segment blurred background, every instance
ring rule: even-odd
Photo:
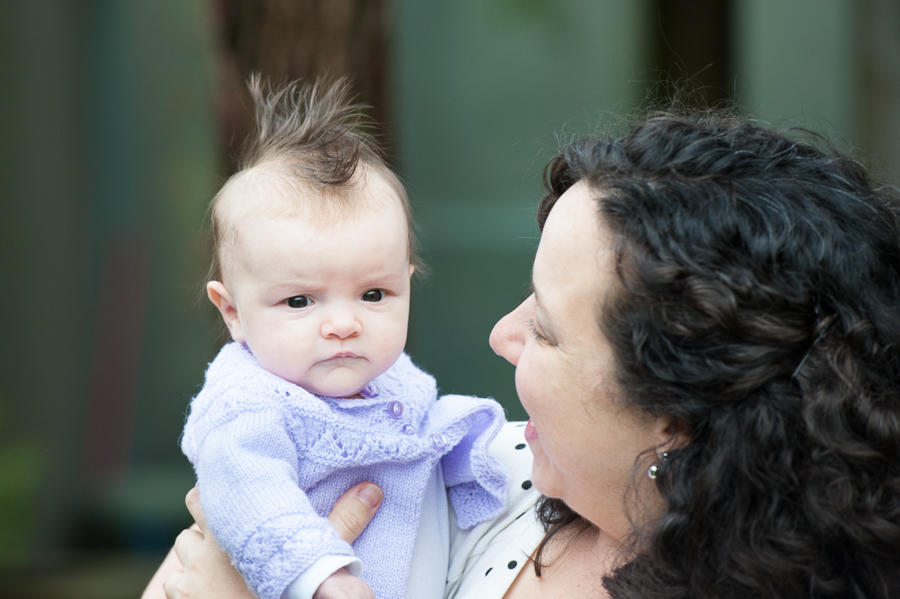
[[[370,105],[392,163],[408,186],[431,278],[416,282],[408,350],[416,362],[436,376],[442,391],[493,396],[504,404],[511,419],[524,417],[513,386],[513,369],[490,351],[486,340],[494,322],[517,304],[526,287],[538,233],[533,223],[543,165],[557,148],[557,137],[614,124],[646,102],[665,98],[685,78],[704,88],[690,103],[729,102],[778,128],[798,124],[822,131],[893,185],[900,182],[900,3],[892,0],[217,0],[3,0],[0,11],[0,331],[5,331],[0,353],[0,595],[7,598],[136,598],[178,531],[190,522],[182,501],[194,474],[177,446],[187,406],[219,344],[214,314],[200,294],[209,258],[205,217],[206,204],[231,171],[234,151],[249,126],[244,81],[256,70],[275,80],[352,74],[360,100]]]

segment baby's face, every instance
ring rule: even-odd
[[[225,293],[234,305],[231,312],[219,306],[234,339],[246,343],[265,369],[320,396],[352,397],[397,360],[405,345],[409,312],[411,267],[409,263],[407,225],[399,199],[393,205],[374,208],[362,207],[349,216],[254,216],[239,220],[238,247],[229,265]],[[209,296],[215,301],[212,282]]]

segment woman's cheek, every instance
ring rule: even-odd
[[[520,401],[528,412],[528,407],[525,402],[535,393],[534,384],[535,379],[539,379],[541,375],[539,371],[540,363],[535,360],[533,354],[534,350],[530,341],[526,341],[516,363],[515,376],[515,382]]]

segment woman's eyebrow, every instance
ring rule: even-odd
[[[536,304],[540,305],[541,303],[538,288],[535,282],[533,274],[530,283],[529,290],[534,297]]]
[[[532,270],[529,285],[528,291],[534,296],[536,301],[538,301],[538,289],[535,282],[533,268]]]
[[[540,316],[539,320],[544,328],[552,328],[552,320],[545,307],[542,306],[537,290],[532,282],[532,292],[535,298],[536,305],[535,318],[538,318],[537,309],[540,308]]]

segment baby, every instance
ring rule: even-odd
[[[467,528],[496,516],[505,505],[505,470],[486,451],[503,420],[503,410],[492,400],[455,396],[436,397],[436,383],[404,354],[412,277],[416,264],[407,197],[397,177],[387,168],[370,137],[359,131],[363,122],[358,108],[348,104],[345,81],[331,87],[290,85],[267,93],[255,78],[249,84],[256,109],[256,131],[241,158],[238,172],[226,182],[211,204],[215,252],[208,296],[221,314],[234,342],[225,345],[207,370],[204,387],[192,401],[181,446],[195,468],[202,504],[211,530],[255,594],[264,599],[348,596],[388,599],[441,597],[447,568],[449,528],[448,495],[458,527]],[[323,517],[345,490],[364,479],[380,485],[386,497],[377,515],[351,549]]]

